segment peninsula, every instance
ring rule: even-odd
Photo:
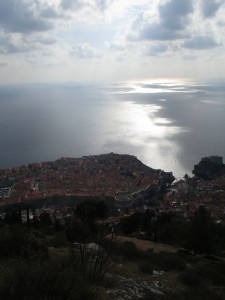
[[[26,203],[27,201],[45,199],[52,197],[76,197],[76,199],[80,197],[110,197],[114,198],[120,191],[125,191],[129,194],[136,193],[148,187],[158,191],[163,189],[172,183],[175,178],[171,173],[153,169],[145,165],[134,156],[111,153],[102,155],[86,156],[80,158],[73,158],[63,157],[55,161],[49,162],[35,163],[7,169],[0,171],[0,206],[13,204]]]
[[[186,175],[181,180],[174,182],[175,178],[171,172],[165,172],[159,169],[153,169],[145,165],[133,155],[110,153],[101,155],[85,156],[78,158],[63,157],[55,161],[36,163],[0,170],[0,212],[3,213],[9,210],[18,209],[22,210],[50,208],[50,213],[57,212],[62,220],[66,215],[65,208],[72,207],[87,199],[104,200],[107,206],[121,213],[131,214],[137,211],[144,211],[148,209],[154,209],[156,213],[169,212],[175,212],[186,218],[192,217],[195,211],[202,205],[209,209],[212,215],[216,220],[225,224],[225,169],[222,156],[210,156],[202,159],[198,164],[194,166],[193,177]]]

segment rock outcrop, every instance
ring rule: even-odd
[[[194,170],[192,172],[195,176],[199,177],[205,180],[212,179],[214,178],[225,174],[225,164],[223,164],[223,158],[219,156],[208,156],[210,157],[205,157],[201,159],[201,160],[198,164],[194,166]]]

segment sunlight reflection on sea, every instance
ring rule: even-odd
[[[225,122],[225,101],[224,97],[225,87],[224,82],[205,83],[184,79],[164,80],[157,79],[153,80],[140,80],[116,83],[109,85],[75,84],[61,84],[6,87],[0,87],[0,168],[40,161],[53,160],[63,156],[77,157],[88,155],[112,152],[131,154],[136,156],[146,164],[154,168],[174,172],[175,176],[182,176],[186,173],[190,174],[194,164],[198,162],[201,157],[208,155],[221,155],[225,157],[225,138],[224,134]]]

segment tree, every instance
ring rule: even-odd
[[[212,222],[210,214],[202,204],[196,212],[195,212],[192,220],[190,225],[190,229],[188,241],[189,247],[193,251],[195,255],[198,253],[209,253],[213,252],[213,245],[212,226]]]
[[[0,228],[0,257],[8,257],[29,258],[33,258],[33,257],[46,259],[48,256],[48,252],[47,247],[44,240],[37,237],[34,232],[28,232],[23,226],[19,226],[17,225],[7,225]]]
[[[144,214],[143,219],[143,228],[145,232],[151,231],[151,228],[152,222],[155,217],[155,212],[152,210],[147,209]]]
[[[22,223],[21,216],[21,210],[19,209],[17,210],[7,211],[4,219],[6,223],[11,224],[13,224]]]
[[[51,218],[49,214],[46,212],[42,212],[39,217],[40,221],[40,224],[44,226],[48,226],[52,224]]]
[[[67,224],[66,235],[67,239],[69,243],[69,252],[74,271],[77,267],[77,261],[76,256],[77,250],[79,251],[81,264],[82,266],[82,271],[84,278],[94,281],[99,281],[103,279],[105,275],[106,271],[108,271],[111,265],[109,257],[111,250],[111,244],[109,240],[105,243],[104,247],[102,246],[104,239],[103,232],[99,228],[97,232],[93,232],[93,224],[91,227],[91,223],[86,223],[79,221],[71,220],[71,222]]]
[[[102,201],[87,200],[77,205],[76,209],[76,213],[77,217],[81,220],[85,222],[88,222],[94,219],[98,218],[102,219],[106,217],[107,213],[107,208],[105,203],[106,202]]]
[[[140,230],[138,229],[142,228],[143,217],[143,213],[136,213],[128,217],[123,219],[120,224],[122,231],[126,234],[130,234],[134,232]]]

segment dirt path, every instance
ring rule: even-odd
[[[133,238],[122,236],[117,236],[118,241],[122,242],[129,241],[134,243],[139,250],[145,251],[149,249],[153,250],[155,252],[163,252],[176,253],[178,249],[172,246],[160,243],[156,243],[151,241],[144,240]]]

